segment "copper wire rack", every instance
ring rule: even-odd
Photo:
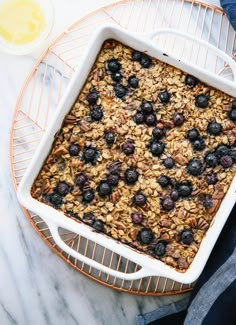
[[[149,32],[164,27],[185,31],[207,41],[234,58],[235,40],[235,34],[222,10],[219,8],[199,1],[187,0],[124,0],[101,8],[80,19],[68,28],[44,51],[35,64],[23,86],[16,104],[15,115],[12,123],[11,140],[11,153],[10,158],[13,181],[16,189],[47,127],[48,123],[52,117],[60,99],[66,89],[75,70],[79,65],[85,49],[91,36],[99,25],[109,22],[135,32]],[[181,293],[191,290],[194,284],[186,285],[161,277],[147,277],[139,280],[129,281],[113,277],[94,269],[70,256],[59,248],[55,243],[46,224],[41,218],[22,207],[24,213],[33,227],[49,247],[68,264],[79,272],[96,281],[111,288],[130,293],[142,295],[167,295]],[[64,229],[60,229],[60,236],[69,246],[88,257],[116,270],[127,273],[137,271],[140,267],[136,264],[101,246],[83,237]],[[176,52],[184,58],[200,65],[206,69],[227,78],[231,78],[231,71],[220,58],[211,54],[192,43],[188,43],[184,40],[177,42],[175,37],[171,38],[160,37],[157,42],[165,49]]]

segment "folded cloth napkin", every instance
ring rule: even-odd
[[[235,205],[211,254],[207,264],[196,284],[189,299],[183,299],[175,303],[168,305],[146,314],[137,316],[137,325],[197,325],[236,325],[236,205]]]
[[[236,31],[236,0],[220,0],[221,5],[224,10],[225,11],[230,22],[235,31]]]

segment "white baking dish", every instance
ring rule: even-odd
[[[51,207],[38,201],[31,196],[30,191],[31,187],[51,149],[54,139],[54,135],[60,128],[64,118],[71,108],[83,86],[100,50],[103,43],[106,39],[114,39],[130,47],[140,51],[145,51],[152,56],[176,67],[184,71],[196,76],[201,80],[233,96],[236,96],[236,86],[235,82],[224,79],[206,71],[190,63],[184,61],[170,53],[164,54],[162,50],[156,46],[152,39],[156,35],[166,33],[177,33],[179,36],[179,32],[167,29],[158,31],[148,35],[142,35],[126,31],[113,25],[106,25],[101,28],[92,39],[88,47],[79,69],[75,73],[71,82],[57,110],[54,118],[47,130],[19,186],[17,194],[21,204],[31,211],[37,214],[46,222],[57,245],[70,255],[87,264],[106,273],[119,278],[129,280],[137,279],[148,276],[163,276],[177,281],[183,283],[190,283],[196,280],[202,271],[217,239],[225,223],[236,200],[236,178],[235,176],[224,199],[223,200],[211,226],[201,244],[198,252],[188,270],[184,273],[180,273],[173,268],[156,259],[130,248],[130,247],[119,242],[102,234],[94,232],[90,227],[67,217],[62,213]],[[69,247],[61,238],[58,231],[59,227],[65,228],[89,239],[140,265],[142,269],[133,273],[124,273],[114,270],[86,257]],[[205,42],[193,39],[201,46],[207,47],[208,51],[212,51],[222,58],[231,67],[235,81],[236,73],[236,66],[233,60],[224,53]],[[192,39],[189,35],[180,34],[180,36]]]

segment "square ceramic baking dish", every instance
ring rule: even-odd
[[[20,203],[29,210],[39,215],[47,224],[56,243],[59,247],[70,255],[96,269],[121,279],[132,280],[139,279],[148,276],[161,276],[169,278],[182,283],[190,283],[194,281],[199,277],[236,200],[236,178],[235,176],[217,212],[209,229],[206,234],[194,259],[187,271],[184,273],[180,273],[173,268],[150,256],[140,252],[105,235],[94,231],[91,227],[67,217],[63,213],[58,211],[52,207],[38,201],[31,196],[31,187],[52,147],[55,133],[60,129],[64,118],[71,108],[79,94],[95,61],[104,41],[108,39],[114,39],[132,48],[142,52],[146,52],[151,56],[176,67],[184,71],[197,77],[204,82],[232,96],[236,96],[236,85],[234,81],[226,80],[195,65],[184,61],[180,58],[175,56],[171,53],[165,53],[153,42],[152,38],[162,34],[176,34],[180,37],[189,39],[195,42],[211,51],[226,62],[230,67],[233,73],[235,81],[236,75],[236,64],[228,55],[211,45],[201,40],[193,39],[193,37],[170,29],[162,29],[148,35],[132,33],[122,29],[113,25],[106,25],[101,28],[90,42],[79,68],[75,73],[71,82],[57,110],[54,118],[47,130],[20,184],[17,192]],[[124,273],[112,269],[86,257],[69,247],[61,238],[58,229],[61,227],[80,235],[107,248],[137,264],[141,267],[137,272],[131,273]]]

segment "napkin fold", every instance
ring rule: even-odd
[[[149,313],[142,315],[137,315],[137,325],[209,325],[236,325],[236,205],[235,205],[212,252],[204,270],[196,284],[189,299],[183,299],[175,303],[170,304]]]

